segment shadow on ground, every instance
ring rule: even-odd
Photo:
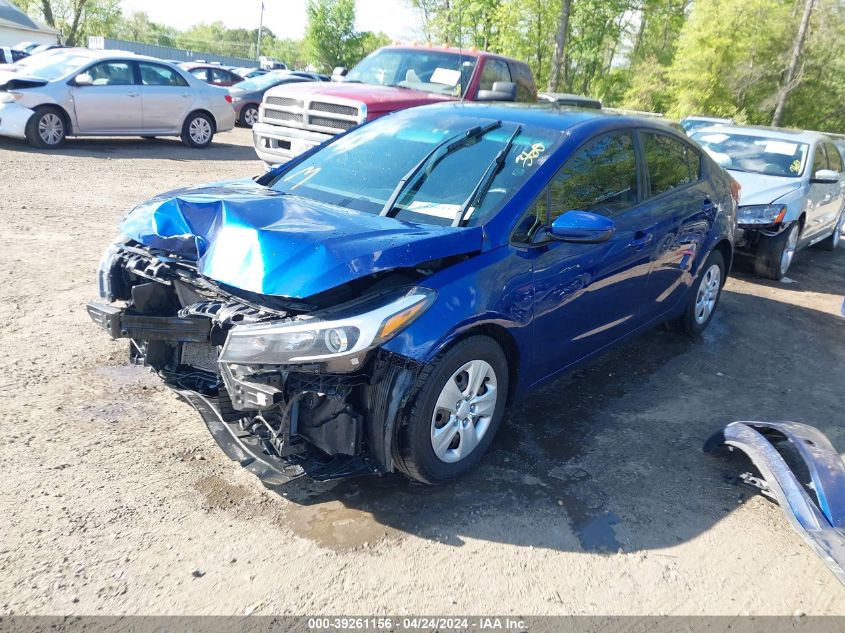
[[[202,149],[187,148],[177,137],[161,137],[146,139],[140,137],[102,138],[68,138],[63,146],[57,149],[45,150],[32,147],[22,140],[3,138],[0,142],[0,148],[35,154],[98,158],[109,157],[117,159],[193,161],[200,160],[229,161],[256,161],[256,176],[263,171],[252,146],[227,142],[227,132],[217,135],[209,147]]]
[[[818,426],[839,449],[845,449],[845,424],[840,415],[845,376],[845,318],[760,296],[734,292],[727,289],[710,329],[696,342],[657,329],[630,340],[594,363],[546,387],[510,411],[492,447],[479,468],[464,479],[439,487],[427,487],[393,475],[323,483],[300,480],[274,490],[296,504],[282,520],[301,535],[327,547],[356,547],[400,532],[459,546],[470,538],[561,550],[612,552],[665,548],[699,536],[754,493],[736,485],[737,463],[702,453],[703,442],[726,423],[742,419],[795,420]],[[822,287],[827,274],[845,276],[845,249],[837,254],[822,253],[829,266],[824,271],[814,257],[805,257],[794,273]]]

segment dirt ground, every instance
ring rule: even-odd
[[[147,196],[181,186],[260,173],[246,129],[224,134],[209,151],[191,151],[174,140],[78,140],[48,154],[0,138],[0,473],[0,614],[790,614],[845,614],[845,589],[788,525],[778,507],[734,483],[743,464],[701,453],[702,442],[723,424],[740,419],[791,419],[819,426],[839,448],[845,449],[845,317],[845,246],[833,254],[812,249],[801,254],[790,274],[792,283],[765,283],[737,271],[728,283],[715,319],[705,336],[695,343],[658,330],[641,336],[587,368],[554,383],[511,412],[483,466],[462,481],[435,489],[393,476],[320,484],[302,480],[271,490],[221,453],[196,413],[142,369],[127,367],[125,342],[113,342],[88,319],[84,304],[95,295],[95,265],[125,212]]]

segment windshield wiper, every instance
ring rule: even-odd
[[[423,182],[429,176],[440,162],[449,155],[465,146],[471,141],[478,139],[502,125],[500,120],[483,127],[476,126],[457,135],[448,138],[439,143],[430,151],[410,170],[404,175],[391,194],[380,213],[381,216],[392,217],[396,203],[405,190],[407,186],[428,163],[433,162],[423,178]]]
[[[522,125],[517,125],[513,132],[504,145],[491,162],[486,169],[478,183],[470,195],[458,211],[453,221],[452,226],[461,226],[465,213],[471,206],[477,209],[481,206],[495,178],[503,168],[507,155],[512,147],[517,136],[522,132]]]

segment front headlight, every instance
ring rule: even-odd
[[[13,92],[0,92],[0,103],[11,103],[17,101],[21,99],[23,95],[21,93]]]
[[[102,256],[99,263],[97,276],[98,280],[98,291],[101,298],[111,303],[114,299],[114,294],[112,284],[112,273],[117,255],[121,246],[125,245],[128,240],[126,236],[121,234],[107,247]]]
[[[784,205],[750,205],[748,206],[740,206],[737,210],[737,223],[740,225],[771,225],[776,224],[782,221],[786,214],[787,207]]]
[[[340,313],[327,313],[321,316],[282,322],[236,326],[230,331],[219,362],[243,365],[281,365],[343,360],[342,364],[332,363],[351,372],[361,363],[364,353],[389,340],[411,324],[433,304],[436,293],[429,289],[414,287],[357,303]]]

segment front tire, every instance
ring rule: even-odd
[[[429,484],[441,483],[463,475],[477,465],[491,444],[504,415],[508,389],[508,362],[500,346],[487,336],[474,336],[459,342],[426,367],[415,385],[416,394],[405,425],[400,432],[396,462],[399,469],[410,478]]]
[[[687,306],[683,314],[671,324],[673,329],[694,338],[698,336],[707,328],[716,310],[726,275],[726,267],[723,255],[719,251],[715,250],[710,254],[702,267],[696,280],[691,290]]]
[[[193,148],[204,148],[211,144],[214,134],[214,123],[208,115],[200,112],[194,112],[187,117],[183,125],[181,136],[182,142],[187,146]]]
[[[785,277],[795,257],[800,236],[801,227],[799,222],[793,222],[786,230],[775,236],[761,236],[757,246],[754,264],[755,273],[759,276],[779,281]]]
[[[54,149],[59,147],[64,143],[67,133],[67,125],[64,115],[59,109],[51,106],[38,107],[28,121],[25,130],[25,136],[30,145],[42,149]]]

